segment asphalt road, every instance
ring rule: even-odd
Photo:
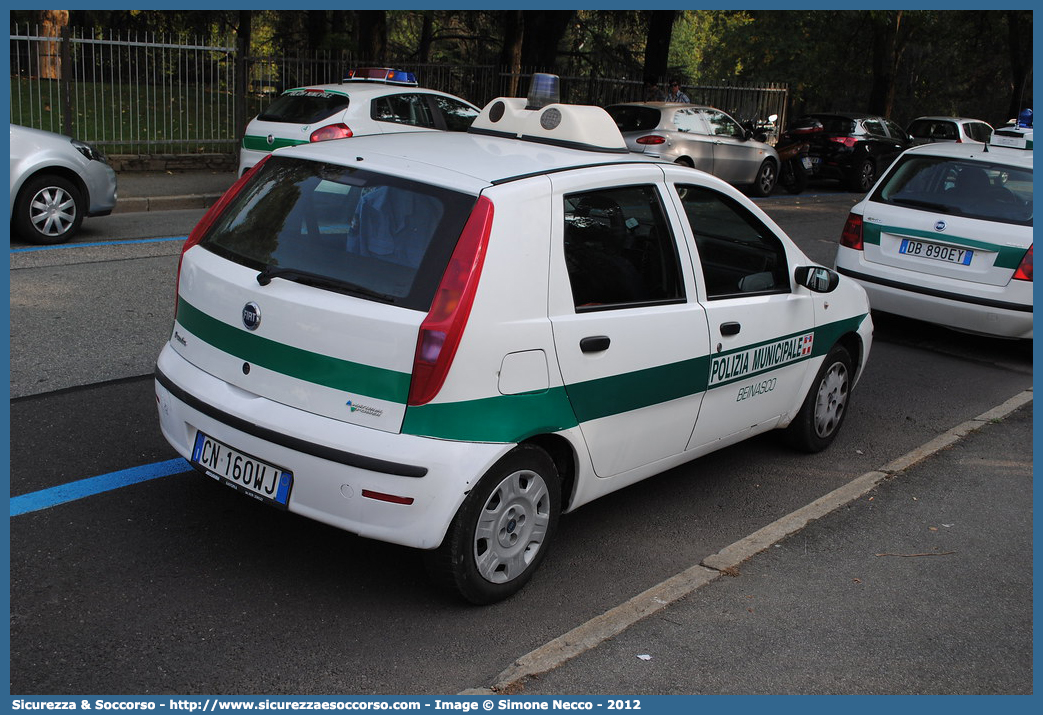
[[[1032,356],[1028,346],[965,336],[916,323],[881,317],[869,366],[857,390],[844,430],[827,452],[811,456],[794,454],[767,434],[591,503],[563,519],[556,545],[530,586],[510,601],[478,610],[430,587],[417,552],[363,539],[255,503],[188,470],[11,519],[11,693],[206,694],[435,694],[488,686],[516,659],[766,525],[1032,386]],[[157,428],[150,372],[173,318],[177,240],[11,254],[11,494],[17,495],[175,458]],[[852,195],[830,192],[759,202],[814,259],[829,265]],[[132,238],[129,223],[145,221],[150,237],[185,235],[201,210],[99,218],[81,239]],[[821,538],[856,539],[861,524],[840,523]],[[765,677],[758,686],[766,692],[788,692],[792,684]],[[995,519],[1024,519],[1024,501],[995,514]],[[1031,553],[1010,565],[1031,570]],[[982,603],[982,614],[1003,605]],[[591,679],[589,688],[614,687]],[[1019,456],[1031,462],[1031,444]],[[916,584],[923,573],[903,576]]]

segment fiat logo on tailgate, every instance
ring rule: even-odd
[[[247,329],[252,331],[257,329],[261,321],[261,313],[258,305],[253,302],[249,302],[242,308],[242,322]]]

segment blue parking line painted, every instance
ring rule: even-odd
[[[80,480],[73,482],[10,498],[10,517],[33,512],[138,483],[185,472],[192,469],[183,458],[176,458],[167,461],[140,466]]]
[[[169,237],[146,239],[124,240],[84,243],[70,243],[55,245],[37,246],[21,248],[11,249],[10,253],[18,253],[49,250],[58,250],[74,248],[116,246],[122,245],[156,243],[176,241],[183,242],[187,239],[187,235],[178,237]]]

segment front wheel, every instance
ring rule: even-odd
[[[846,415],[850,395],[853,363],[847,350],[842,345],[835,345],[828,353],[797,416],[785,431],[786,440],[795,448],[808,452],[819,452],[829,446],[838,433]]]
[[[799,159],[791,159],[786,170],[789,176],[789,180],[784,185],[785,190],[789,193],[794,195],[802,193],[806,189],[808,182],[808,175],[802,163]]]
[[[15,232],[27,241],[38,244],[55,244],[68,241],[79,227],[83,219],[85,210],[84,202],[77,187],[69,180],[56,175],[41,175],[28,180],[20,192],[14,207],[12,221]]]
[[[520,445],[506,455],[490,469],[464,501],[439,548],[427,554],[428,571],[436,582],[457,590],[466,600],[479,605],[490,604],[507,598],[521,589],[529,580],[546,554],[555,531],[560,511],[560,480],[554,463],[544,451],[532,445]]]

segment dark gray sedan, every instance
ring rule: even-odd
[[[773,147],[754,139],[753,134],[726,113],[712,107],[679,103],[648,102],[610,105],[605,109],[614,120],[631,151],[658,157],[706,171],[734,185],[747,187],[754,196],[768,196],[772,191],[778,178],[779,158]]]

